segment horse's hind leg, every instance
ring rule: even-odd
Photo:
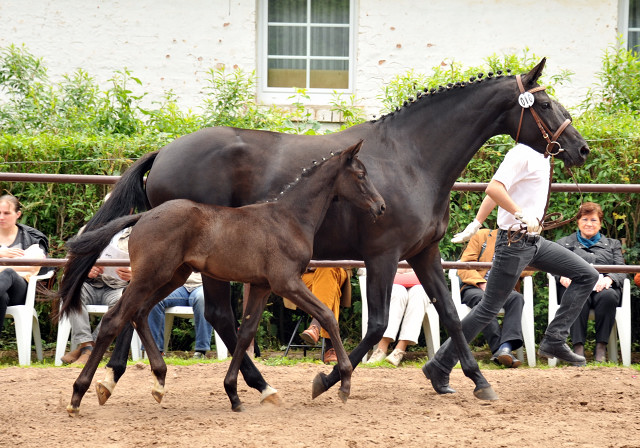
[[[129,350],[133,334],[133,327],[131,323],[127,323],[121,332],[116,338],[115,347],[111,357],[106,366],[106,370],[105,379],[96,381],[96,392],[100,405],[104,405],[113,393],[116,385],[120,378],[125,373]]]
[[[66,408],[71,417],[79,414],[79,407],[82,399],[89,387],[94,374],[104,354],[115,337],[122,329],[127,321],[126,312],[122,304],[122,300],[126,294],[126,290],[122,298],[104,315],[96,343],[87,362],[73,385],[73,392],[70,404]]]
[[[166,364],[163,359],[161,353],[158,349],[149,328],[148,321],[148,309],[146,312],[138,313],[135,319],[136,329],[146,350],[149,361],[154,378],[154,385],[152,389],[152,395],[159,404],[165,395],[165,383],[167,368]]]
[[[205,298],[205,316],[232,354],[235,350],[237,343],[237,321],[234,314],[230,298],[230,286],[228,282],[222,282],[203,275],[203,286]],[[244,352],[241,357],[240,370],[248,386],[259,391],[261,395],[261,402],[279,405],[282,401],[277,391],[267,383],[249,356]]]
[[[250,291],[239,332],[238,340],[233,355],[230,365],[224,380],[224,387],[231,402],[233,411],[239,412],[244,410],[240,399],[237,393],[237,378],[239,369],[248,347],[255,336],[270,290],[268,287],[252,285]]]

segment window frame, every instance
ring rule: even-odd
[[[640,38],[640,27],[634,28],[629,28],[629,15],[631,6],[629,0],[619,0],[618,28],[619,33],[622,37],[622,39],[627,49],[629,49],[629,31],[637,32]],[[636,48],[635,51],[640,52],[640,48]]]
[[[258,97],[262,102],[269,104],[291,104],[291,97],[296,95],[296,88],[272,87],[267,87],[268,75],[268,0],[260,0],[258,13],[257,72],[256,77],[257,81]],[[349,0],[349,45],[348,68],[348,88],[344,89],[318,88],[306,88],[306,93],[310,98],[298,98],[297,101],[307,104],[329,105],[335,91],[336,92],[349,95],[354,93],[355,67],[355,52],[356,22],[356,0]],[[304,57],[309,62],[313,60],[308,55]],[[306,29],[308,34],[310,29],[307,23]]]

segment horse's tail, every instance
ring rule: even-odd
[[[86,231],[94,230],[119,217],[131,214],[134,211],[144,211],[151,208],[144,188],[144,176],[151,168],[158,154],[159,150],[146,154],[128,168],[115,185],[108,200],[101,206],[93,217],[88,222],[85,227]]]
[[[99,228],[91,231],[85,231],[71,240],[67,243],[68,253],[68,260],[63,269],[63,275],[57,295],[62,301],[59,317],[72,312],[78,312],[81,308],[81,294],[82,286],[89,272],[102,252],[107,246],[115,234],[124,229],[133,225],[144,215],[138,214],[118,218]]]

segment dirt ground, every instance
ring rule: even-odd
[[[247,411],[233,414],[222,386],[222,380],[230,361],[168,367],[167,394],[160,405],[150,395],[152,380],[149,365],[140,363],[129,367],[110,400],[103,407],[98,404],[93,385],[84,397],[79,418],[69,418],[66,409],[79,368],[10,367],[0,370],[0,447],[43,447],[72,446],[117,447],[151,446],[156,447],[350,447],[508,447],[519,446],[640,447],[640,372],[629,368],[597,367],[524,368],[504,370],[485,369],[484,374],[501,397],[496,402],[482,402],[473,397],[473,385],[458,368],[452,372],[451,383],[458,393],[441,397],[435,393],[417,366],[394,368],[360,366],[354,373],[351,397],[345,405],[338,399],[336,386],[313,401],[310,396],[311,382],[316,373],[329,371],[331,367],[312,363],[284,366],[258,365],[268,382],[279,390],[285,404],[280,407],[259,404],[259,394],[240,382],[239,392]],[[102,378],[105,370],[99,367],[94,380]]]

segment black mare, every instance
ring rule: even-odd
[[[490,74],[484,77],[426,92],[393,113],[333,134],[318,136],[293,135],[223,127],[205,129],[179,138],[158,151],[146,155],[129,168],[115,187],[110,201],[103,205],[88,224],[88,228],[95,228],[136,208],[153,207],[175,198],[186,198],[201,202],[237,207],[267,198],[298,173],[311,155],[316,157],[365,139],[359,157],[366,164],[370,177],[386,201],[387,211],[384,219],[373,225],[365,215],[348,204],[336,203],[331,206],[315,239],[313,259],[361,259],[366,263],[369,318],[366,336],[349,356],[354,367],[381,337],[387,325],[391,287],[399,260],[406,259],[415,271],[459,352],[463,371],[476,385],[474,393],[480,399],[496,399],[496,395],[478,367],[467,344],[443,274],[438,244],[448,227],[450,191],[458,176],[479,148],[492,136],[506,134],[543,154],[548,144],[530,113],[522,109],[518,101],[521,91],[514,75]],[[231,350],[236,347],[236,327],[229,297],[229,283],[205,279],[206,317]],[[557,156],[568,166],[583,165],[589,151],[586,141],[570,124],[556,140],[563,149]],[[542,90],[535,90],[533,108],[553,134],[569,118],[566,110]],[[241,370],[248,385],[260,391],[267,389],[266,382],[249,358],[245,356]],[[125,338],[118,338],[120,358],[109,361],[117,380],[124,371],[128,344]],[[545,65],[545,59],[521,77],[525,90],[534,89]],[[325,391],[339,380],[339,372],[335,367],[324,383]],[[148,171],[148,180],[144,189],[143,177]]]

